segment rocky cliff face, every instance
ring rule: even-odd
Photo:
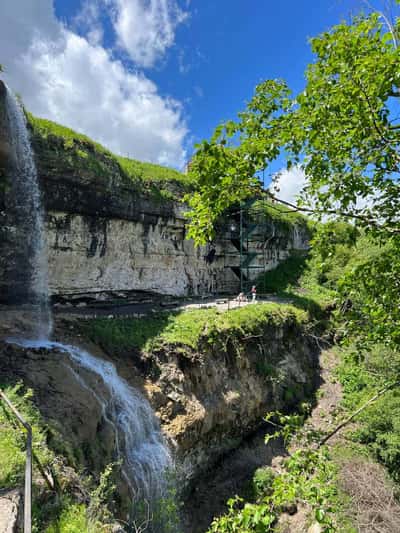
[[[89,140],[75,139],[67,142],[61,137],[53,134],[43,135],[32,129],[32,139],[45,209],[51,291],[53,295],[98,294],[113,291],[148,291],[179,296],[215,292],[236,291],[239,287],[238,267],[240,263],[237,236],[223,231],[213,246],[197,248],[185,238],[184,206],[174,199],[176,186],[171,184],[166,194],[161,194],[155,185],[145,188],[127,176],[116,159],[104,150],[100,150]],[[24,261],[23,250],[15,250],[13,236],[17,230],[11,207],[14,201],[10,192],[11,174],[9,132],[4,105],[5,89],[0,80],[0,300],[11,301],[14,293],[23,292],[23,278],[15,274]],[[252,248],[259,253],[252,266],[273,268],[295,248],[306,249],[308,236],[304,228],[294,226],[289,230],[273,223],[269,232],[261,231]],[[213,248],[213,261],[204,259]],[[253,277],[261,270],[254,268],[249,276]]]
[[[282,325],[265,324],[260,334],[248,337],[244,334],[240,350],[227,336],[222,342],[206,346],[200,351],[169,347],[150,354],[151,375],[158,377],[146,381],[145,389],[149,399],[161,420],[164,430],[176,444],[181,477],[186,483],[190,482],[227,452],[236,448],[245,437],[260,427],[265,414],[271,410],[292,408],[301,400],[310,395],[315,386],[318,364],[318,352],[314,343],[304,335],[303,328],[290,317]]]
[[[121,375],[147,398],[160,420],[164,432],[176,457],[180,486],[185,493],[197,476],[216,462],[222,455],[236,448],[245,437],[260,427],[264,414],[275,409],[288,409],[309,395],[314,389],[318,366],[318,351],[316,345],[305,333],[305,326],[289,311],[282,319],[275,321],[270,315],[257,330],[257,334],[243,330],[240,334],[241,344],[237,344],[231,330],[221,334],[219,340],[214,342],[205,334],[197,350],[181,345],[167,345],[149,352],[135,351],[104,354],[98,347],[90,346],[92,353],[113,362]],[[34,399],[53,432],[60,434],[66,447],[80,464],[96,474],[115,458],[115,428],[105,418],[99,398],[106,399],[108,393],[103,383],[88,371],[76,366],[65,353],[44,349],[24,349],[10,344],[0,344],[0,382],[5,384],[20,381],[34,390]]]

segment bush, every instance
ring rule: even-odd
[[[252,482],[252,487],[255,500],[264,496],[271,494],[272,490],[272,486],[275,476],[275,474],[271,468],[267,467],[263,467],[257,469],[254,474]]]
[[[62,511],[58,520],[45,529],[45,533],[91,533],[88,524],[86,516],[86,510],[84,505],[70,504]]]
[[[400,354],[383,345],[375,345],[370,351],[360,350],[351,345],[341,352],[341,363],[337,372],[338,377],[343,387],[344,396],[343,404],[350,411],[354,411],[363,404],[387,383],[392,383],[398,380],[400,365]],[[396,481],[400,482],[400,386],[388,391],[358,416],[359,428],[353,432],[353,439],[366,445],[376,458],[386,466],[390,474]]]

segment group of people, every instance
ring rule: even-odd
[[[251,300],[253,304],[254,303],[256,302],[257,290],[255,285],[253,285],[250,292],[251,296]],[[244,292],[240,292],[238,296],[236,297],[236,301],[241,302],[246,302],[249,300]]]

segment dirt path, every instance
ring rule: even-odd
[[[226,296],[222,297],[196,298],[188,298],[184,299],[151,301],[140,303],[134,303],[102,304],[65,307],[57,307],[55,310],[56,314],[62,317],[73,316],[78,316],[83,318],[104,317],[112,318],[115,317],[125,318],[142,316],[161,311],[184,311],[196,309],[216,308],[221,311],[227,311],[233,309],[240,308],[252,304],[251,300],[247,299],[243,301],[233,296]],[[291,303],[291,299],[282,298],[272,295],[259,297],[256,303]]]

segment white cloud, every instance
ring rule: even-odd
[[[197,85],[193,87],[193,88],[195,95],[199,98],[203,98],[204,96],[204,90],[199,86]]]
[[[97,45],[101,45],[103,40],[104,32],[101,22],[101,9],[100,0],[84,0],[81,9],[78,14],[74,19],[74,26],[75,26],[84,33],[90,44]]]
[[[306,186],[307,180],[305,173],[298,165],[288,170],[284,168],[274,176],[273,184],[269,187],[277,198],[283,200],[292,204],[297,205],[298,198],[304,187]],[[376,201],[377,195],[371,195],[365,198],[358,197],[351,210],[355,210],[360,212],[367,211],[373,206]],[[330,215],[324,214],[321,220],[326,221],[330,219],[335,218],[336,214]],[[338,211],[341,211],[340,202],[336,204]],[[321,191],[326,190],[326,187],[322,187]],[[311,206],[314,204],[311,200]],[[351,211],[346,209],[343,211]]]
[[[179,8],[175,0],[105,0],[106,4],[112,9],[112,18],[119,45],[126,50],[136,64],[145,67],[151,67],[165,52],[174,42],[176,27],[186,19],[188,14]]]
[[[127,70],[122,62],[112,57],[111,53],[99,44],[101,37],[90,39],[78,35],[61,24],[54,15],[52,0],[3,0],[0,21],[0,38],[1,62],[6,68],[6,80],[13,89],[21,94],[27,108],[35,114],[57,121],[85,133],[118,153],[128,154],[132,157],[180,167],[184,165],[185,153],[183,146],[187,130],[182,115],[181,104],[172,99],[161,97],[155,84],[138,71]],[[98,22],[92,27],[98,30]]]
[[[293,204],[297,204],[297,198],[305,185],[306,185],[306,177],[304,171],[298,166],[294,166],[290,170],[284,169],[278,172],[274,179],[274,183],[272,189],[275,194],[278,198]]]

